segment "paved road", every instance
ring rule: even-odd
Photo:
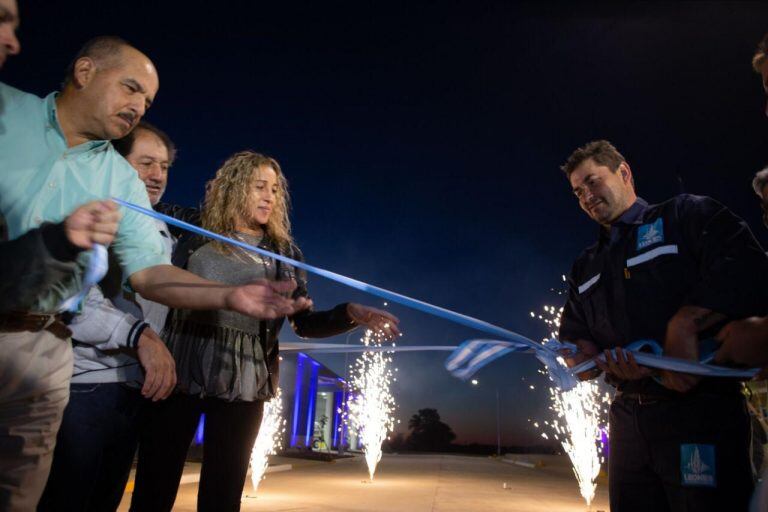
[[[538,468],[520,467],[489,458],[446,455],[385,455],[379,466],[373,483],[369,482],[364,461],[358,457],[330,463],[310,462],[294,459],[281,459],[279,463],[294,463],[294,470],[268,474],[254,499],[250,480],[245,487],[242,511],[299,512],[321,511],[422,512],[491,512],[500,511],[533,512],[588,511],[578,492],[577,483],[565,458],[550,456],[536,456],[531,460],[544,460],[545,466]],[[192,483],[181,486],[174,511],[195,511],[197,484]],[[601,481],[591,511],[608,510],[606,485]],[[126,511],[131,494],[127,492],[119,511]],[[193,476],[200,466],[190,464],[185,474]]]

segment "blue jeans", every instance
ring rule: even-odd
[[[57,439],[50,476],[37,511],[105,511],[116,510],[122,498],[136,449],[141,418],[146,401],[138,390],[121,383],[103,383],[99,384],[71,384],[70,398]]]

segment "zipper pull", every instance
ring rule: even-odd
[[[630,273],[629,269],[626,267],[624,269],[624,275],[625,279],[630,279],[631,276]]]

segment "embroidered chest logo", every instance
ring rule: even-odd
[[[682,484],[689,486],[707,486],[712,487],[716,486],[715,459],[715,445],[682,444],[680,461],[682,478]]]
[[[647,247],[664,241],[664,236],[663,219],[659,218],[654,222],[650,224],[645,224],[640,226],[637,231],[637,244],[636,249],[641,250]]]

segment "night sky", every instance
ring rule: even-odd
[[[574,148],[598,137],[612,140],[633,168],[639,195],[655,203],[682,191],[715,196],[748,221],[762,244],[768,240],[750,184],[752,174],[768,163],[768,125],[762,88],[749,63],[755,46],[768,27],[768,3],[515,4],[510,2],[338,2],[33,2],[20,0],[22,54],[7,61],[0,80],[42,96],[57,87],[67,64],[82,44],[95,35],[112,34],[126,38],[153,59],[160,73],[160,91],[146,118],[167,131],[181,149],[164,200],[191,206],[201,200],[204,184],[228,155],[247,147],[276,157],[292,185],[294,235],[310,263],[501,325],[537,339],[547,334],[543,324],[528,315],[546,304],[561,305],[562,276],[582,249],[594,241],[597,227],[581,212],[559,167]],[[503,444],[539,443],[541,435],[526,420],[547,418],[547,394],[536,362],[530,356],[508,356],[482,371],[478,388],[456,381],[443,368],[444,353],[396,355],[399,378],[395,390],[402,426],[419,407],[435,407],[463,442],[495,442],[495,389],[499,389]],[[454,344],[483,334],[395,306],[389,308],[402,319],[403,344]],[[348,300],[380,306],[381,301],[316,277],[309,282],[312,296],[320,309]],[[318,358],[343,374],[343,355]],[[297,340],[288,329],[282,339]]]

